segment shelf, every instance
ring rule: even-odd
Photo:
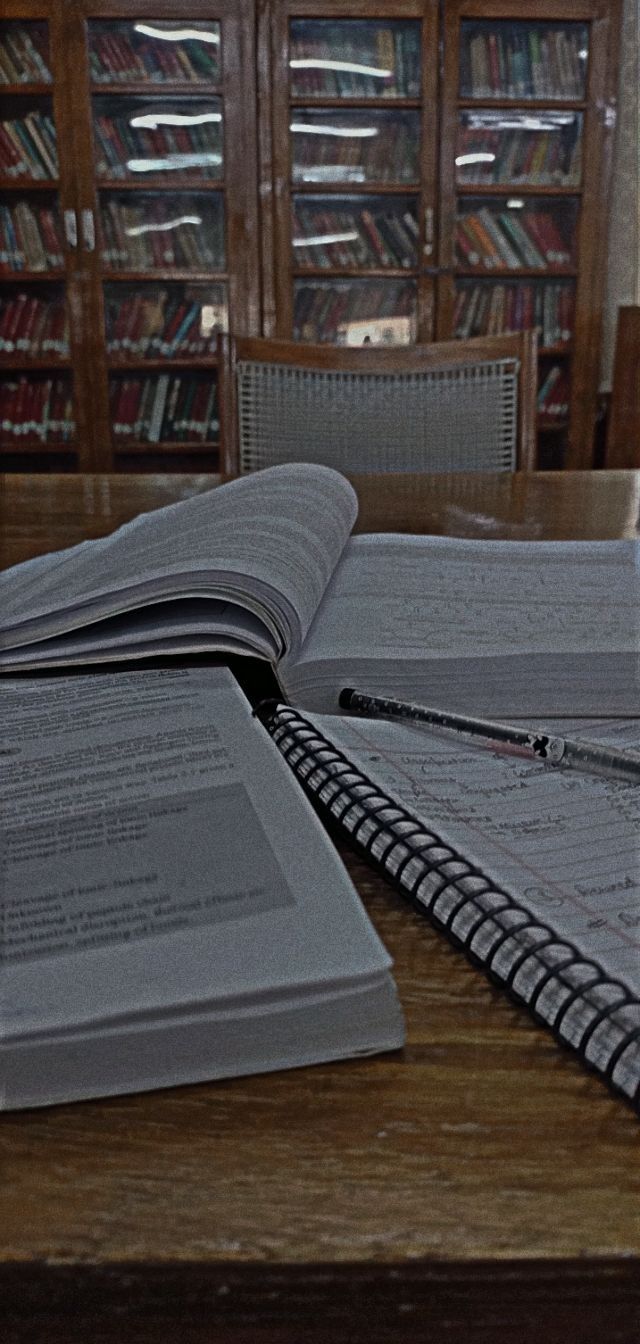
[[[72,365],[70,356],[40,356],[30,357],[27,351],[16,354],[0,351],[0,361],[3,370],[13,370],[27,373],[31,371],[53,370],[60,371],[70,370]]]
[[[529,99],[522,97],[493,98],[489,96],[471,98],[467,97],[457,99],[456,106],[462,109],[478,109],[484,107],[491,108],[520,109],[524,111],[541,110],[565,110],[574,111],[587,109],[588,104],[586,100],[554,99]]]
[[[557,277],[577,277],[577,269],[573,267],[517,268],[465,268],[456,266],[453,273],[456,277],[506,280],[510,278],[516,279],[520,277],[537,278],[542,280],[553,279]]]
[[[26,176],[12,178],[8,177],[0,177],[0,191],[19,191],[23,193],[29,193],[34,190],[51,191],[58,191],[60,186],[59,179],[34,179]]]
[[[402,183],[379,183],[374,181],[360,182],[297,182],[292,179],[290,186],[292,194],[310,194],[314,195],[337,194],[344,196],[349,196],[358,194],[371,195],[416,195],[422,190],[418,181]]]
[[[201,271],[173,268],[133,271],[112,270],[103,264],[101,277],[104,283],[115,281],[135,283],[142,281],[156,282],[160,281],[203,282],[227,282],[228,276],[226,271]]]
[[[217,354],[213,351],[210,355],[158,356],[128,356],[108,353],[107,360],[108,369],[116,371],[135,370],[139,371],[161,369],[195,369],[200,368],[209,369],[217,367]]]
[[[308,97],[292,96],[288,99],[290,107],[309,107],[347,109],[385,109],[389,110],[402,109],[420,109],[422,105],[421,99],[404,97],[391,98],[325,97],[317,95]]]
[[[138,456],[168,452],[203,455],[209,455],[219,450],[219,440],[211,441],[173,441],[163,440],[156,442],[139,441],[133,440],[124,442],[113,435],[112,440],[114,454],[134,454]]]
[[[481,196],[524,195],[561,197],[566,196],[575,197],[582,195],[582,186],[553,185],[529,183],[493,184],[478,184],[466,183],[455,186],[456,194],[462,196]]]
[[[182,96],[189,94],[204,94],[208,96],[222,96],[222,89],[220,84],[206,81],[164,81],[140,80],[128,82],[121,81],[103,82],[91,81],[90,90],[93,95],[104,94],[142,94],[149,97],[161,97],[167,94],[178,94]]]
[[[12,440],[0,439],[0,454],[7,454],[12,453],[16,454],[75,453],[77,449],[73,440],[43,440],[17,436]]]
[[[157,192],[159,190],[177,190],[200,194],[204,191],[224,191],[224,181],[218,178],[210,179],[199,176],[187,177],[178,173],[173,174],[165,173],[156,175],[149,174],[144,181],[129,178],[123,179],[116,179],[104,177],[96,174],[96,184],[99,190],[107,190],[119,193],[125,191]]]
[[[292,276],[296,279],[324,279],[337,279],[354,280],[370,278],[398,278],[410,280],[418,280],[419,273],[417,269],[390,267],[382,268],[361,268],[357,269],[333,268],[292,268]]]
[[[0,83],[0,97],[10,96],[23,94],[24,95],[39,96],[45,94],[51,96],[53,93],[53,81],[46,82],[23,83],[14,84]]]
[[[7,283],[20,284],[30,282],[58,282],[66,280],[66,274],[65,270],[60,268],[41,271],[19,270],[5,271],[0,269],[0,283]]]

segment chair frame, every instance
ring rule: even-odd
[[[518,410],[516,471],[535,470],[536,443],[537,331],[528,330],[515,333],[417,345],[340,347],[278,340],[269,338],[222,335],[218,336],[218,393],[220,417],[220,469],[224,474],[238,475],[240,467],[240,454],[236,375],[238,362],[243,360],[313,369],[376,374],[414,373],[486,360],[512,359],[518,363]]]

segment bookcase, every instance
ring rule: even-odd
[[[260,87],[261,124],[272,127],[271,142],[261,161],[273,186],[271,233],[264,262],[264,320],[267,334],[303,340],[348,343],[450,339],[537,326],[539,330],[539,466],[590,467],[599,369],[599,332],[606,253],[606,196],[614,102],[619,17],[616,5],[593,0],[456,0],[397,0],[393,5],[329,0],[268,0],[260,40],[270,51]]]
[[[430,341],[539,326],[539,466],[590,467],[596,410],[609,163],[613,125],[619,15],[613,0],[375,0],[138,0],[5,0],[0,26],[0,325],[0,466],[6,470],[212,470],[217,466],[216,335],[221,330],[331,343]]]
[[[195,470],[215,465],[217,449],[216,334],[230,326],[253,333],[260,329],[253,14],[247,0],[197,0],[179,6],[158,0],[130,3],[12,3],[0,22],[0,78],[9,115],[0,131],[2,234],[0,260],[0,336],[3,346],[1,457],[5,469]]]

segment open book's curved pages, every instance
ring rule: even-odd
[[[640,1110],[640,892],[638,838],[640,791],[636,785],[552,769],[513,757],[501,756],[422,727],[329,716],[304,717],[290,707],[266,703],[261,715],[281,751],[322,816],[340,827],[360,851],[496,984],[529,1008],[533,1015]],[[640,738],[640,722],[600,722],[587,727],[585,734],[632,745]]]

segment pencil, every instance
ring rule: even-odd
[[[598,774],[628,783],[640,784],[640,753],[616,750],[605,745],[551,735],[542,730],[518,727],[488,720],[439,710],[390,698],[377,696],[345,687],[339,694],[339,707],[370,717],[379,718],[402,719],[429,724],[479,738],[488,747],[504,744],[517,748],[525,756],[551,766],[563,766]]]

